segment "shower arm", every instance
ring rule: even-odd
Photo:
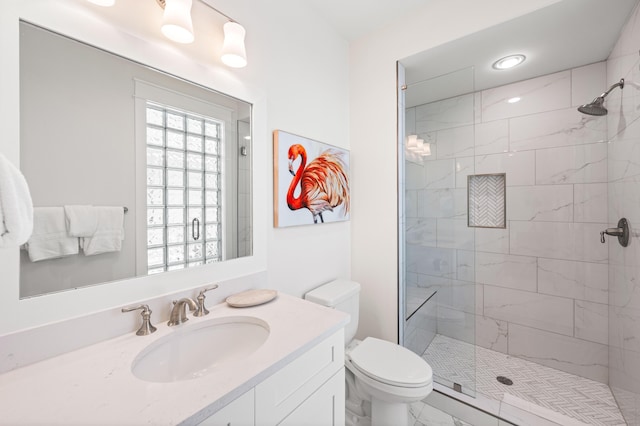
[[[611,86],[611,87],[600,95],[599,98],[603,98],[607,96],[611,91],[617,87],[620,87],[622,90],[624,87],[624,82],[625,84],[624,78],[621,78],[620,81]]]

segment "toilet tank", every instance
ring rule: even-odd
[[[320,286],[305,294],[306,300],[350,314],[351,318],[350,322],[345,328],[345,345],[349,343],[354,337],[358,326],[359,314],[359,300],[360,284],[349,280],[339,279]]]

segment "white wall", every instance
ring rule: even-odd
[[[53,5],[48,0],[8,0],[0,4],[0,46],[4,54],[0,57],[0,125],[3,129],[0,151],[15,164],[19,164],[18,92],[17,17],[25,15],[32,21],[100,46],[138,57],[141,61],[254,103],[254,237],[254,256],[229,262],[213,267],[137,279],[18,302],[18,249],[0,249],[0,335],[46,322],[65,319],[169,292],[268,269],[268,280],[263,286],[299,296],[310,288],[336,277],[350,276],[350,222],[285,229],[273,229],[271,131],[280,129],[349,149],[348,70],[348,44],[314,14],[293,0],[258,2],[247,0],[217,0],[215,7],[237,20],[247,29],[247,51],[249,64],[245,69],[232,70],[223,66],[217,58],[220,52],[224,19],[198,2],[194,2],[194,25],[197,42],[189,46],[179,46],[165,39],[159,32],[161,11],[153,1],[118,0],[115,8],[104,9],[82,0],[59,0]]]
[[[397,152],[396,61],[400,59],[554,3],[556,0],[540,0],[524,2],[515,2],[507,0],[488,0],[480,2],[469,0],[432,0],[422,9],[413,13],[408,17],[358,40],[350,44],[349,89],[351,161],[353,199],[352,210],[352,278],[362,284],[359,336],[375,336],[397,342],[397,296],[398,264],[397,250]]]

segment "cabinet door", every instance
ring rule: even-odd
[[[319,388],[338,372],[344,369],[344,332],[340,330],[300,356],[255,387],[255,400],[256,426],[271,426],[276,425],[290,414],[314,393]]]
[[[344,369],[342,369],[337,373],[283,420],[278,426],[343,426],[345,423],[345,376]]]
[[[254,390],[252,389],[235,400],[199,424],[201,426],[254,426]]]

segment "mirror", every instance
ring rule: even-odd
[[[24,298],[180,269],[252,255],[251,180],[251,104],[25,22],[20,22],[20,129],[21,169],[29,184],[38,219],[50,228],[35,225],[32,239],[20,253],[20,297]],[[61,234],[59,219],[73,218],[72,211],[84,213],[75,223],[91,225],[76,236],[69,235],[69,224],[63,223]],[[51,244],[52,232],[59,241]]]

